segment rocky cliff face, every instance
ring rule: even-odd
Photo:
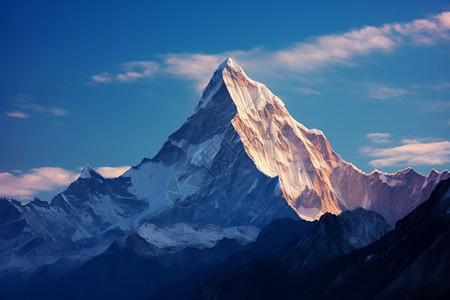
[[[426,177],[409,168],[392,174],[375,171],[370,174],[365,174],[350,163],[345,162],[339,155],[334,152],[321,130],[308,129],[291,117],[280,99],[271,93],[266,86],[247,77],[241,67],[229,58],[218,69],[206,90],[208,101],[201,101],[196,112],[200,112],[216,104],[215,92],[218,84],[224,84],[235,108],[236,112],[231,122],[243,145],[246,153],[261,172],[271,177],[278,177],[283,196],[300,217],[309,220],[316,219],[326,212],[338,214],[343,211],[360,207],[377,211],[391,224],[408,213],[427,198],[438,182],[450,176],[447,170],[439,174],[434,170]]]
[[[257,261],[230,272],[219,275],[208,280],[197,289],[194,299],[245,299],[249,297],[264,299],[431,299],[448,299],[450,287],[450,178],[439,183],[429,198],[396,224],[396,228],[380,238],[385,230],[384,220],[374,212],[368,212],[361,209],[343,213],[338,216],[324,215],[317,226],[294,244],[288,247],[282,255],[273,260]]]
[[[0,274],[18,270],[25,273],[38,267],[65,258],[69,265],[104,251],[114,239],[127,230],[133,230],[147,221],[160,227],[177,223],[212,224],[227,227],[252,225],[261,229],[275,219],[286,217],[313,220],[328,212],[336,214],[359,207],[377,211],[391,224],[404,216],[427,198],[438,182],[449,177],[449,173],[433,171],[426,177],[409,168],[390,175],[376,171],[366,175],[336,154],[321,131],[307,128],[292,118],[281,100],[270,92],[266,86],[250,79],[234,61],[227,59],[215,72],[195,109],[182,126],[171,135],[154,158],[146,159],[116,179],[105,179],[88,166],[69,188],[55,197],[50,204],[37,200],[24,206],[10,199],[0,200],[0,224],[5,224],[1,231],[0,260]]]

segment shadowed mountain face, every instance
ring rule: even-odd
[[[3,299],[25,299],[31,297],[35,299],[145,299],[188,299],[199,284],[211,276],[249,262],[254,259],[273,258],[280,254],[285,247],[312,229],[316,223],[286,218],[273,221],[260,232],[257,228],[249,226],[225,228],[215,225],[199,225],[180,223],[169,227],[159,228],[152,224],[146,223],[116,240],[105,252],[88,261],[74,272],[61,278],[51,278],[55,267],[49,266],[40,268],[26,284],[1,294]]]
[[[396,228],[377,241],[364,248],[351,252],[352,245],[364,246],[365,243],[358,244],[341,229],[347,227],[338,221],[343,214],[337,217],[323,216],[317,228],[286,250],[281,256],[274,260],[256,262],[231,272],[210,279],[199,288],[194,298],[201,299],[244,299],[249,296],[265,299],[279,298],[284,299],[428,299],[448,296],[450,285],[450,178],[439,184],[428,200],[403,219],[397,223]]]
[[[116,179],[106,179],[89,167],[85,168],[78,179],[49,203],[37,200],[23,206],[18,202],[8,198],[0,198],[0,290],[24,283],[41,267],[50,266],[55,277],[69,274],[94,257],[104,252],[116,239],[146,223],[162,228],[179,223],[216,225],[220,227],[252,226],[261,229],[277,218],[316,220],[326,213],[336,213],[361,207],[379,212],[390,225],[408,213],[427,198],[437,183],[450,176],[447,171],[440,173],[433,171],[426,177],[409,168],[392,174],[376,172],[365,174],[336,154],[321,131],[307,128],[292,118],[279,98],[272,94],[266,86],[248,78],[240,66],[228,58],[214,73],[197,106],[183,125],[171,135],[154,158],[146,159]]]

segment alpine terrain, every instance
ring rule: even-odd
[[[440,173],[433,170],[426,177],[409,168],[392,174],[375,171],[367,175],[336,154],[321,131],[307,128],[292,118],[281,100],[264,85],[250,79],[236,62],[228,58],[215,71],[198,104],[182,126],[170,136],[154,158],[146,158],[117,178],[105,178],[87,165],[76,181],[49,202],[36,199],[25,205],[8,197],[0,198],[0,298],[11,298],[42,293],[42,297],[61,297],[60,292],[71,291],[72,297],[88,297],[82,292],[92,292],[92,296],[112,298],[127,295],[137,298],[170,293],[163,288],[177,282],[189,286],[188,278],[198,283],[219,272],[229,270],[224,264],[240,266],[256,258],[275,258],[288,245],[304,236],[303,243],[325,239],[324,251],[337,248],[329,253],[330,259],[368,245],[383,236],[396,221],[404,217],[427,199],[440,181],[450,177],[448,170]],[[280,236],[280,245],[269,251],[270,243],[266,238],[270,228],[282,228],[271,237]],[[279,219],[302,222],[301,229],[295,230],[296,225],[277,226]],[[334,223],[342,224],[342,231],[328,232]],[[121,294],[120,284],[135,292]],[[304,253],[304,248],[300,247],[292,253]],[[331,241],[337,234],[343,241]]]
[[[246,299],[250,297],[262,299],[339,299],[448,299],[450,290],[450,178],[439,184],[428,200],[399,222],[395,229],[365,248],[370,243],[360,244],[361,238],[371,235],[345,232],[349,229],[345,225],[344,213],[336,217],[330,216],[326,219],[322,218],[318,227],[286,249],[283,254],[273,260],[258,261],[231,272],[216,277],[208,281],[199,288],[194,298],[201,299]],[[363,225],[359,230],[366,230]]]

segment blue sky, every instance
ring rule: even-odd
[[[35,196],[48,200],[78,175],[79,168],[89,164],[107,176],[114,176],[145,158],[154,156],[168,136],[181,125],[200,96],[200,92],[219,63],[227,56],[234,58],[251,78],[264,83],[284,101],[292,116],[307,127],[322,129],[336,152],[366,173],[376,168],[389,173],[410,166],[426,175],[433,167],[439,171],[450,168],[450,18],[448,1],[318,1],[312,3],[229,1],[225,3],[166,1],[93,1],[66,2],[60,1],[16,1],[0,5],[0,65],[0,193],[26,201]]]

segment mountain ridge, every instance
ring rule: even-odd
[[[308,247],[315,247],[301,241],[287,248],[285,253],[273,260],[253,263],[230,272],[211,278],[198,288],[194,299],[244,299],[249,295],[261,295],[260,299],[272,299],[277,296],[282,299],[290,299],[294,297],[300,299],[446,299],[450,290],[450,262],[449,258],[450,240],[450,178],[440,182],[428,199],[396,224],[396,228],[374,242],[352,252],[346,251],[330,259],[327,252],[320,253],[317,260],[319,264],[310,264],[305,267],[304,262],[309,262],[305,257],[318,255],[316,251],[309,251]]]
[[[378,191],[370,191],[369,185],[378,180],[394,189],[397,184],[409,185],[405,178],[397,179],[393,176],[403,177],[404,173],[413,170],[409,168],[390,174],[373,172],[369,174],[364,173],[352,164],[345,161],[333,150],[322,131],[315,129],[309,129],[292,118],[281,100],[270,92],[265,85],[250,79],[236,62],[228,57],[215,73],[204,91],[203,96],[207,101],[200,101],[196,111],[211,105],[211,99],[220,82],[218,78],[222,79],[237,110],[236,114],[230,122],[239,135],[247,154],[253,161],[260,171],[270,177],[278,176],[284,197],[302,219],[312,220],[316,219],[326,212],[338,213],[347,209],[353,209],[359,206],[380,212],[391,224],[408,213],[414,207],[425,200],[429,194],[417,195],[406,204],[407,208],[399,211],[391,212],[376,196],[372,197]],[[431,186],[428,190],[430,193],[437,182],[450,176],[448,171],[441,172],[433,182],[429,177],[434,174],[433,169],[427,177],[414,171],[417,183],[410,185]],[[367,190],[359,191],[359,195],[348,194],[349,184],[343,176],[350,177],[357,181],[356,185],[365,186]],[[415,188],[411,188],[407,193],[412,193]],[[386,175],[393,180],[387,182]],[[356,190],[351,185],[349,189]]]
[[[213,75],[196,108],[178,130],[171,134],[156,155],[131,168],[118,178],[104,178],[88,165],[68,188],[54,197],[51,202],[33,201],[23,206],[12,200],[0,199],[0,221],[3,225],[0,248],[0,275],[16,272],[26,275],[42,265],[52,264],[63,258],[81,262],[104,251],[116,239],[127,230],[132,230],[147,222],[160,227],[166,227],[177,223],[212,224],[223,227],[252,226],[261,229],[277,218],[285,218],[313,220],[328,212],[336,214],[361,207],[379,212],[391,225],[426,199],[439,181],[450,176],[448,172],[432,172],[426,177],[408,169],[393,174],[375,173],[365,174],[336,154],[321,131],[307,128],[292,118],[281,101],[263,84],[251,80],[237,63],[229,59],[224,62]]]

